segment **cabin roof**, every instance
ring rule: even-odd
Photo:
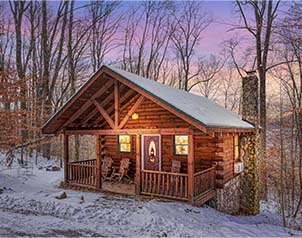
[[[212,128],[212,127],[225,128],[230,128],[251,129],[255,127],[253,125],[241,119],[238,115],[227,109],[217,104],[205,97],[197,95],[151,80],[126,71],[110,66],[105,66],[116,73],[125,79],[139,87],[148,93],[161,100],[200,123],[204,126]]]
[[[254,129],[253,125],[243,120],[236,114],[202,96],[195,95],[149,79],[140,76],[117,68],[112,66],[104,65],[97,72],[78,89],[75,93],[44,125],[41,131],[46,134],[53,134],[68,118],[64,113],[72,108],[75,103],[76,105],[76,98],[80,96],[87,97],[91,91],[95,90],[103,85],[103,82],[98,82],[98,78],[102,69],[106,69],[116,74],[130,83],[130,84],[139,88],[151,96],[161,101],[191,119],[197,122],[207,128]]]

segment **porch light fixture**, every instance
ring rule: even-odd
[[[133,113],[132,115],[132,119],[137,120],[139,117],[140,116],[136,113]]]

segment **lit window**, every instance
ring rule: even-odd
[[[234,157],[235,161],[239,159],[239,137],[240,136],[236,135],[234,137]]]
[[[188,136],[186,135],[175,135],[174,144],[174,149],[175,155],[188,155]]]
[[[131,136],[129,135],[119,135],[118,140],[119,152],[131,152]]]

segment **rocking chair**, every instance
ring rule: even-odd
[[[176,180],[180,179],[177,177],[176,179],[173,175],[171,178],[170,185],[170,190],[174,196],[177,195],[176,192],[177,190],[178,192],[178,193],[183,191],[178,190],[180,189],[178,187],[176,191],[176,181]],[[176,160],[172,160],[172,164],[171,171],[173,173],[180,173],[181,166],[181,162]],[[179,182],[178,180],[177,182]]]
[[[172,160],[172,165],[171,172],[174,173],[180,173],[181,163],[181,162],[176,160]]]
[[[121,161],[120,168],[119,166],[119,170],[117,173],[116,170],[118,169],[114,168],[113,167],[113,171],[110,178],[110,182],[114,177],[118,177],[119,179],[119,181],[120,183],[123,177],[127,177],[130,181],[130,178],[128,174],[129,167],[130,163],[130,160],[127,158],[123,158]]]
[[[112,165],[113,161],[111,157],[105,156],[103,160],[102,167],[102,176],[104,179],[104,180],[108,178],[109,175],[111,170],[112,170]]]

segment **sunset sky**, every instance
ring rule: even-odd
[[[238,22],[238,17],[234,10],[234,1],[203,1],[204,10],[202,11],[209,13],[213,18],[213,23],[207,28],[203,34],[203,39],[200,45],[200,50],[203,51],[201,54],[210,54],[212,53],[217,54],[220,49],[220,45],[223,40],[230,38],[236,34],[239,34],[239,32],[232,31],[228,32],[231,26],[228,24]],[[134,1],[122,1],[121,12],[129,6],[129,4],[134,3]],[[82,5],[87,4],[87,1],[76,1],[76,7],[80,7]],[[56,2],[52,3],[56,5]],[[179,0],[175,3],[180,2]]]

